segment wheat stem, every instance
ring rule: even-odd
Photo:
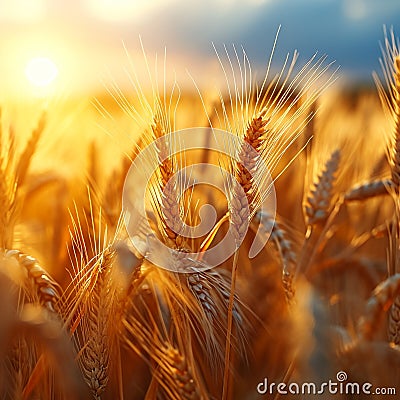
[[[232,371],[231,358],[231,344],[232,338],[233,316],[234,301],[235,297],[236,284],[238,261],[238,251],[236,251],[234,255],[232,270],[231,286],[229,298],[227,318],[227,330],[225,350],[225,363],[224,370],[223,383],[222,400],[228,400],[230,397],[230,376]]]

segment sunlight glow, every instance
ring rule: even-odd
[[[0,19],[3,20],[17,22],[34,22],[39,20],[46,16],[46,0],[0,0]]]
[[[58,75],[58,70],[56,66],[53,61],[48,58],[42,57],[37,57],[30,60],[26,67],[25,72],[27,78],[30,83],[35,86],[40,87],[44,87],[49,85],[55,80]]]
[[[173,0],[155,0],[146,2],[146,1],[141,0],[86,0],[84,4],[90,12],[93,15],[101,19],[116,22],[130,21],[133,19],[139,19],[144,15],[162,6],[169,4]]]

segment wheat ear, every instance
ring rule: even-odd
[[[158,168],[160,177],[158,185],[159,185],[159,192],[161,197],[159,214],[164,235],[169,243],[174,247],[178,249],[181,249],[185,247],[185,243],[182,236],[181,237],[178,233],[181,227],[181,217],[180,208],[176,192],[175,184],[168,183],[173,176],[175,171],[174,163],[171,157],[168,157],[167,140],[166,132],[162,124],[160,115],[155,115],[152,127],[153,134],[156,139],[164,139],[157,141],[158,158],[159,166]]]
[[[204,314],[204,317],[196,316],[201,324],[200,331],[204,330],[206,354],[211,354],[210,363],[212,368],[219,369],[224,356],[221,350],[225,340],[225,331],[227,324],[227,310],[229,306],[230,293],[231,285],[229,273],[225,270],[219,269],[214,269],[207,271],[198,271],[188,275],[186,278],[188,287],[199,304]],[[244,354],[245,346],[245,336],[249,323],[243,312],[242,304],[237,294],[235,292],[232,313],[232,325],[235,327],[236,335],[234,339],[234,347],[238,354]]]
[[[278,221],[268,214],[264,214],[260,211],[257,211],[254,220],[251,225],[256,232],[257,228],[256,225],[262,222],[263,225],[262,229],[266,232],[270,233],[270,240],[272,240],[276,247],[279,253],[282,266],[282,281],[288,303],[292,301],[295,295],[295,290],[293,282],[297,258],[293,248],[293,243],[288,237],[287,233]]]
[[[400,55],[396,54],[398,55],[393,59],[393,83],[392,87],[393,105],[392,112],[393,110],[393,117],[395,126],[394,131],[394,135],[392,151],[391,168],[392,180],[396,188],[398,189],[400,185]]]
[[[184,356],[175,348],[168,343],[166,343],[161,350],[163,354],[163,362],[164,366],[171,375],[174,381],[180,395],[180,399],[185,400],[200,400],[201,397],[194,379]]]
[[[19,265],[26,273],[27,278],[31,283],[35,293],[40,303],[50,311],[54,313],[57,309],[57,305],[60,297],[60,287],[40,265],[36,259],[17,250],[8,250],[4,253],[6,258],[12,258],[16,259]]]
[[[39,140],[44,130],[46,123],[46,115],[47,114],[43,113],[40,118],[37,126],[33,131],[31,136],[26,145],[19,158],[19,162],[15,173],[16,177],[16,181],[19,187],[23,184],[31,162],[32,157],[36,149]]]
[[[395,274],[378,285],[367,302],[364,314],[360,319],[358,325],[358,332],[360,337],[366,340],[372,340],[373,336],[380,324],[383,313],[389,310],[395,300],[396,297],[400,295],[400,274]]]
[[[265,137],[267,131],[266,127],[268,123],[268,120],[262,116],[257,116],[250,121],[243,139],[245,144],[241,148],[239,155],[240,162],[237,166],[238,170],[237,175],[237,180],[244,190],[250,207],[250,213],[254,212],[254,207],[258,196],[257,189],[253,184],[253,178],[256,173],[259,161],[259,157],[249,154],[245,145],[246,143],[252,147],[259,155],[262,150]]]
[[[400,295],[399,295],[394,299],[393,303],[390,308],[388,326],[388,333],[389,341],[397,345],[400,345]]]
[[[400,185],[400,57],[398,45],[395,40],[393,30],[390,41],[385,31],[385,46],[382,50],[383,55],[383,59],[380,59],[386,85],[388,90],[386,91],[376,74],[374,77],[382,103],[385,109],[389,114],[393,121],[394,125],[392,140],[389,151],[389,158],[391,169],[391,178],[397,192]]]
[[[215,270],[203,271],[197,271],[187,275],[187,280],[189,288],[200,303],[204,311],[210,319],[217,320],[220,316],[221,308],[220,310],[218,303],[221,298],[227,306],[229,298],[229,279],[224,270]],[[235,296],[234,313],[236,321],[239,326],[243,324],[243,316],[239,306],[239,299]]]
[[[112,336],[111,334],[114,320],[113,315],[113,301],[115,297],[113,286],[111,270],[112,266],[114,253],[109,249],[105,249],[98,257],[98,259],[94,266],[90,279],[94,281],[94,285],[85,305],[87,309],[84,315],[83,324],[83,338],[85,342],[83,346],[80,361],[85,380],[93,395],[94,399],[99,400],[107,385],[109,377],[110,353],[112,344]]]
[[[355,201],[362,201],[371,198],[379,196],[388,194],[390,189],[394,185],[390,179],[382,179],[378,180],[366,182],[356,185],[349,190],[345,193],[344,200],[348,202]]]
[[[318,177],[310,194],[307,198],[307,202],[305,206],[306,221],[308,226],[313,226],[317,224],[320,224],[327,220],[330,210],[333,193],[333,187],[340,160],[340,151],[336,150],[331,155],[327,162],[325,164],[324,168]]]
[[[188,274],[187,278],[187,282],[188,286],[197,300],[201,304],[202,308],[208,319],[213,320],[218,317],[216,306],[213,298],[211,292],[212,288],[210,283],[206,276],[206,273],[202,272],[195,272],[197,273]]]
[[[9,248],[13,246],[14,225],[18,216],[17,214],[21,201],[18,195],[18,191],[24,183],[31,161],[41,135],[45,126],[45,114],[42,115],[37,126],[33,131],[31,136],[21,154],[17,157],[15,145],[15,133],[11,127],[9,129],[8,143],[5,139],[2,129],[2,115],[0,111],[0,200],[3,210],[0,217],[0,248]]]
[[[254,177],[260,162],[264,139],[267,131],[266,127],[268,122],[262,115],[253,117],[248,126],[243,137],[243,141],[238,156],[239,160],[236,164],[234,174],[239,185],[233,185],[230,203],[231,224],[233,229],[235,240],[239,243],[242,241],[247,230],[246,228],[250,217],[254,214],[256,207],[260,200],[260,194],[254,183]],[[249,147],[255,151],[250,151]]]

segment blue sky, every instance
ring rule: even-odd
[[[277,56],[297,49],[304,58],[308,58],[317,51],[321,54],[326,54],[340,65],[343,73],[349,74],[361,80],[370,79],[372,70],[379,69],[378,59],[380,55],[379,41],[383,40],[383,26],[392,27],[400,34],[400,1],[396,0],[304,0],[222,1],[217,3],[206,0],[201,6],[193,7],[188,5],[182,8],[166,7],[154,18],[161,21],[165,17],[163,25],[171,27],[171,32],[164,31],[171,48],[178,47],[183,51],[192,53],[201,52],[207,55],[212,54],[209,42],[242,45],[253,61],[261,63],[266,61],[278,26],[282,25],[277,50]],[[160,39],[151,37],[150,41],[154,44]]]
[[[392,27],[400,36],[400,0],[212,0],[194,1],[172,0],[78,0],[72,1],[50,0],[1,0],[0,5],[0,54],[2,61],[0,68],[0,87],[15,86],[24,64],[31,57],[38,55],[54,58],[64,76],[64,85],[80,87],[86,84],[95,85],[102,70],[107,69],[117,80],[126,59],[122,46],[123,40],[132,55],[140,52],[139,34],[141,36],[147,53],[163,53],[166,46],[169,59],[177,68],[204,71],[207,65],[216,59],[212,43],[221,51],[223,44],[244,47],[255,68],[266,63],[278,26],[282,25],[276,55],[278,63],[286,53],[297,49],[304,60],[316,52],[324,54],[341,66],[341,75],[350,77],[354,82],[363,81],[372,82],[371,76],[372,70],[379,70],[380,42],[383,38],[383,26]]]

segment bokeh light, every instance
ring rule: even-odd
[[[49,85],[57,78],[58,74],[58,69],[53,61],[46,57],[37,57],[30,60],[27,65],[25,71],[26,76],[29,82],[33,85],[39,87],[45,87]]]

